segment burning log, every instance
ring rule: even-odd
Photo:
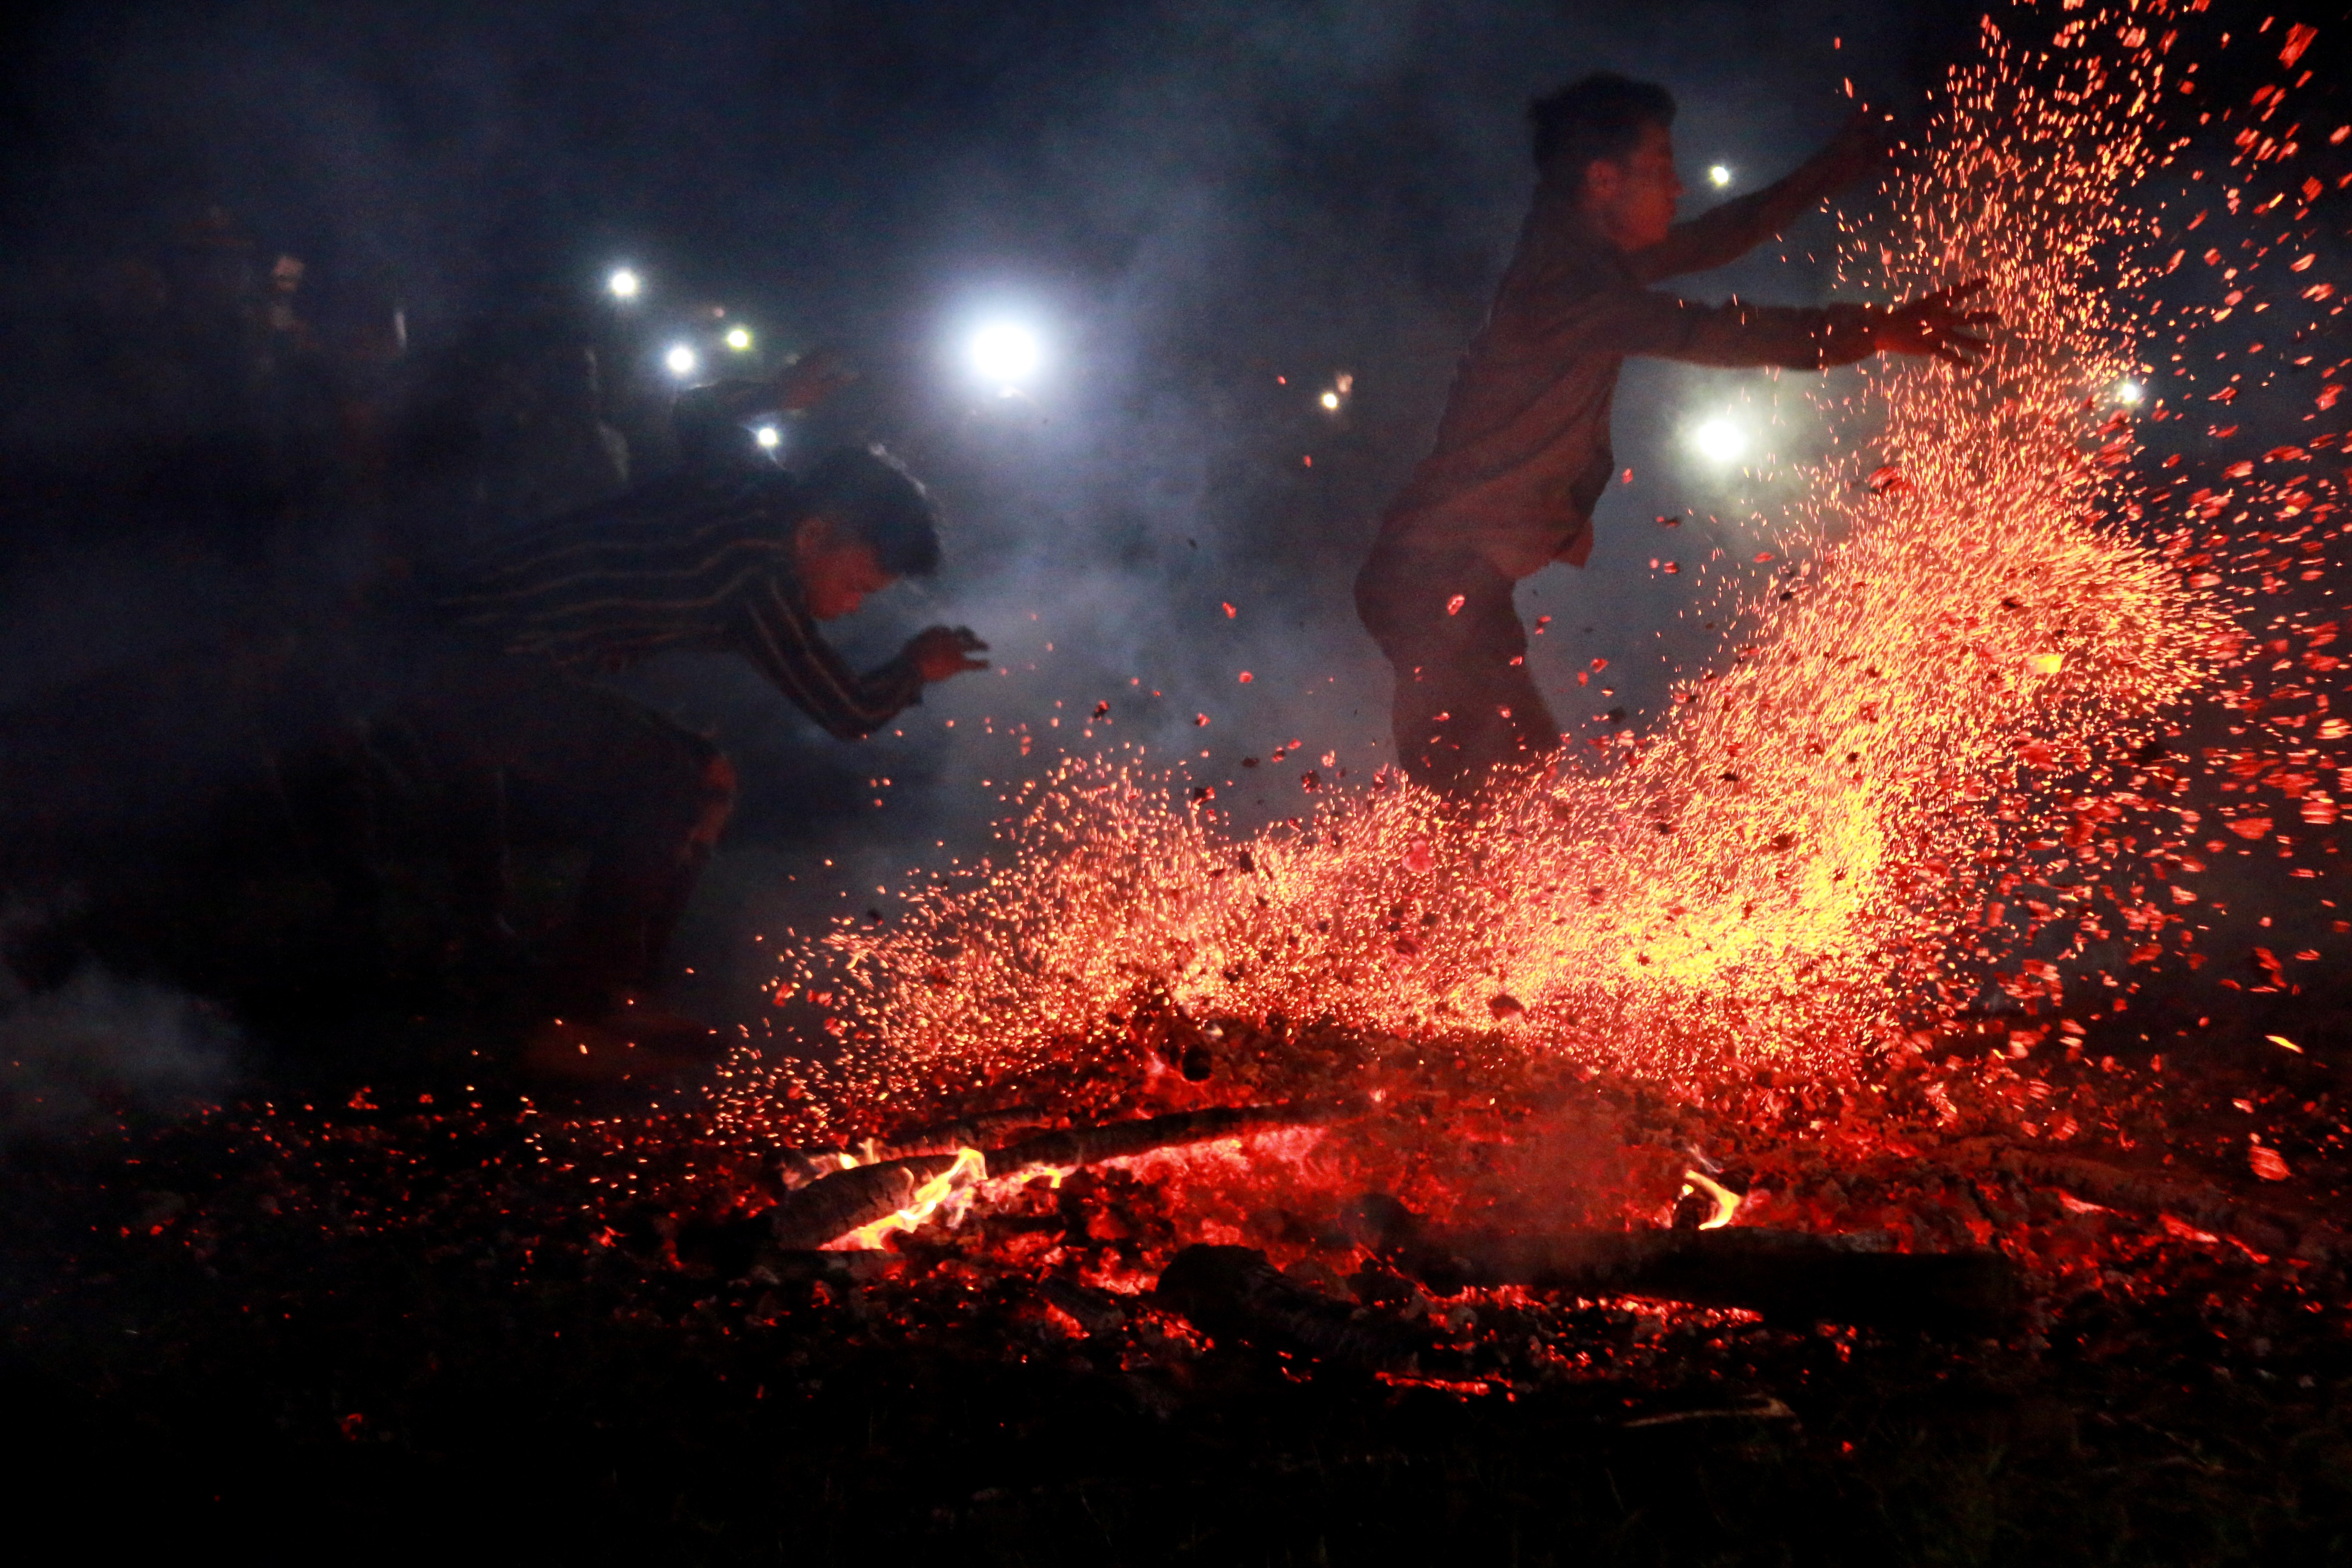
[[[1013,1132],[1044,1123],[1049,1118],[1034,1108],[1022,1107],[979,1112],[933,1123],[880,1139],[866,1139],[854,1148],[785,1148],[771,1156],[776,1176],[786,1191],[794,1191],[842,1171],[922,1155],[953,1154],[965,1148],[982,1149]]]
[[[825,1175],[793,1192],[769,1214],[774,1245],[785,1251],[817,1248],[917,1205],[922,1188],[970,1163],[961,1154],[925,1154],[860,1166]]]
[[[1128,1313],[1117,1294],[1091,1288],[1055,1276],[1047,1276],[1039,1282],[1038,1294],[1049,1304],[1066,1314],[1088,1334],[1105,1333],[1116,1329],[1127,1321]]]
[[[1695,1230],[1423,1233],[1401,1206],[1390,1205],[1377,1246],[1398,1268],[1443,1295],[1473,1286],[1514,1285],[1585,1297],[1625,1295],[1754,1310],[1780,1322],[1808,1323],[1822,1320],[1861,1325],[1973,1333],[1995,1332],[2011,1321],[2021,1305],[2021,1292],[2009,1259],[1990,1250],[1906,1255],[1886,1251],[1881,1237],[1843,1237],[1759,1228]]]
[[[828,1172],[804,1151],[787,1152],[809,1174],[769,1214],[774,1243],[784,1250],[823,1247],[854,1236],[870,1247],[889,1228],[911,1228],[953,1194],[992,1176],[1015,1176],[1031,1170],[1066,1170],[1233,1135],[1259,1126],[1299,1124],[1315,1119],[1314,1111],[1267,1106],[1213,1109],[1041,1133],[984,1155],[970,1142],[942,1152],[913,1153]],[[948,1129],[979,1132],[1003,1119],[1024,1118],[1030,1113],[1007,1111],[942,1124],[882,1148],[947,1137]]]
[[[1045,1132],[989,1153],[988,1167],[992,1175],[1010,1175],[1024,1169],[1068,1169],[1129,1157],[1160,1149],[1211,1141],[1261,1127],[1301,1124],[1318,1120],[1318,1112],[1297,1107],[1256,1106],[1213,1109]]]
[[[2242,1201],[2210,1184],[2167,1173],[2134,1171],[2079,1156],[2012,1147],[1999,1153],[1998,1163],[2029,1182],[2057,1190],[2093,1205],[2177,1218],[2206,1231],[2232,1237],[2259,1252],[2324,1264],[2352,1252],[2352,1237],[2323,1217]]]
[[[1412,1365],[1431,1342],[1397,1323],[1318,1293],[1274,1269],[1264,1252],[1244,1247],[1199,1244],[1185,1247],[1162,1270],[1153,1299],[1181,1313],[1215,1339],[1234,1339],[1371,1370],[1393,1370]]]
[[[864,1163],[926,1154],[952,1153],[963,1148],[985,1149],[1009,1134],[1045,1124],[1050,1119],[1043,1112],[1032,1107],[1016,1107],[999,1110],[977,1112],[925,1126],[882,1141],[868,1141],[864,1147]]]
[[[856,1166],[860,1162],[857,1156],[845,1151],[824,1148],[786,1148],[777,1152],[771,1157],[774,1174],[786,1192],[795,1192],[823,1178]]]

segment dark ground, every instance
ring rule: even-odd
[[[209,1545],[262,1558],[413,1559],[421,1550],[658,1563],[2324,1563],[2352,1557],[2352,1367],[2342,1263],[2263,1259],[2235,1242],[2186,1239],[2148,1215],[2099,1218],[2100,1267],[2057,1286],[2007,1341],[1767,1326],[1738,1314],[1468,1296],[1488,1364],[1486,1393],[1465,1394],[1202,1337],[1145,1305],[1092,1333],[1040,1305],[1031,1278],[961,1242],[917,1237],[889,1277],[761,1284],[726,1243],[657,1235],[647,1205],[599,1197],[596,1168],[658,1195],[716,1174],[675,1113],[536,1104],[485,1076],[471,1094],[446,1079],[246,1105],[173,1128],[122,1129],[10,1150],[0,1224],[7,1306],[5,1406],[26,1442],[9,1473],[18,1518],[68,1521],[85,1549]],[[2267,1086],[2219,1070],[2175,1093],[2300,1097],[2326,1076],[2325,1039]],[[2045,1193],[2031,1224],[2065,1223]]]

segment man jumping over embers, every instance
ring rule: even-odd
[[[1458,371],[1433,450],[1384,515],[1376,544],[1355,585],[1360,616],[1394,668],[1393,728],[1400,760],[1414,780],[1455,795],[1471,794],[1500,765],[1541,761],[1559,745],[1559,728],[1524,665],[1527,637],[1513,604],[1514,584],[1556,560],[1581,566],[1591,550],[1593,509],[1613,473],[1610,406],[1623,358],[1642,354],[1713,365],[1831,368],[1885,352],[1970,363],[1985,345],[1968,330],[1994,321],[1961,304],[1981,283],[1944,289],[1890,310],[1850,303],[1812,309],[1691,302],[1647,285],[1727,264],[1884,158],[1882,137],[1860,113],[1828,148],[1779,183],[1677,225],[1672,97],[1664,88],[1602,73],[1579,81],[1530,106],[1538,189],[1490,315]]]

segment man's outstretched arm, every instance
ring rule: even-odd
[[[1674,226],[1665,239],[1627,258],[1637,278],[1644,283],[1725,266],[1779,232],[1822,199],[1849,185],[1877,166],[1886,157],[1884,120],[1868,110],[1858,110],[1827,146],[1782,179],[1750,195],[1733,199]]]
[[[1967,307],[1986,284],[1979,280],[1936,291],[1893,309],[1842,303],[1814,309],[1756,305],[1735,300],[1721,305],[1706,305],[1649,290],[1622,289],[1594,295],[1587,304],[1586,342],[1601,352],[1729,367],[1777,365],[1792,368],[1822,368],[1853,363],[1877,353],[1936,357],[1956,364],[1972,364],[1988,346],[1979,330],[1999,323],[1994,312]]]
[[[919,703],[924,686],[965,671],[987,668],[986,661],[973,657],[987,647],[966,628],[929,627],[910,639],[899,655],[863,675],[853,672],[823,636],[805,610],[778,586],[771,586],[751,598],[736,646],[779,689],[831,734],[848,741],[865,738],[908,707]]]

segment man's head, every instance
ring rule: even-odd
[[[819,463],[799,488],[800,515],[792,533],[793,563],[811,616],[829,621],[856,612],[866,595],[882,591],[904,575],[928,576],[937,570],[940,555],[938,509],[920,482],[879,447],[838,451]]]
[[[1676,106],[1664,87],[1603,72],[1585,78],[1530,105],[1529,115],[1535,158],[1543,180],[1566,191],[1620,249],[1637,250],[1665,238],[1683,189],[1675,171],[1671,127]]]

